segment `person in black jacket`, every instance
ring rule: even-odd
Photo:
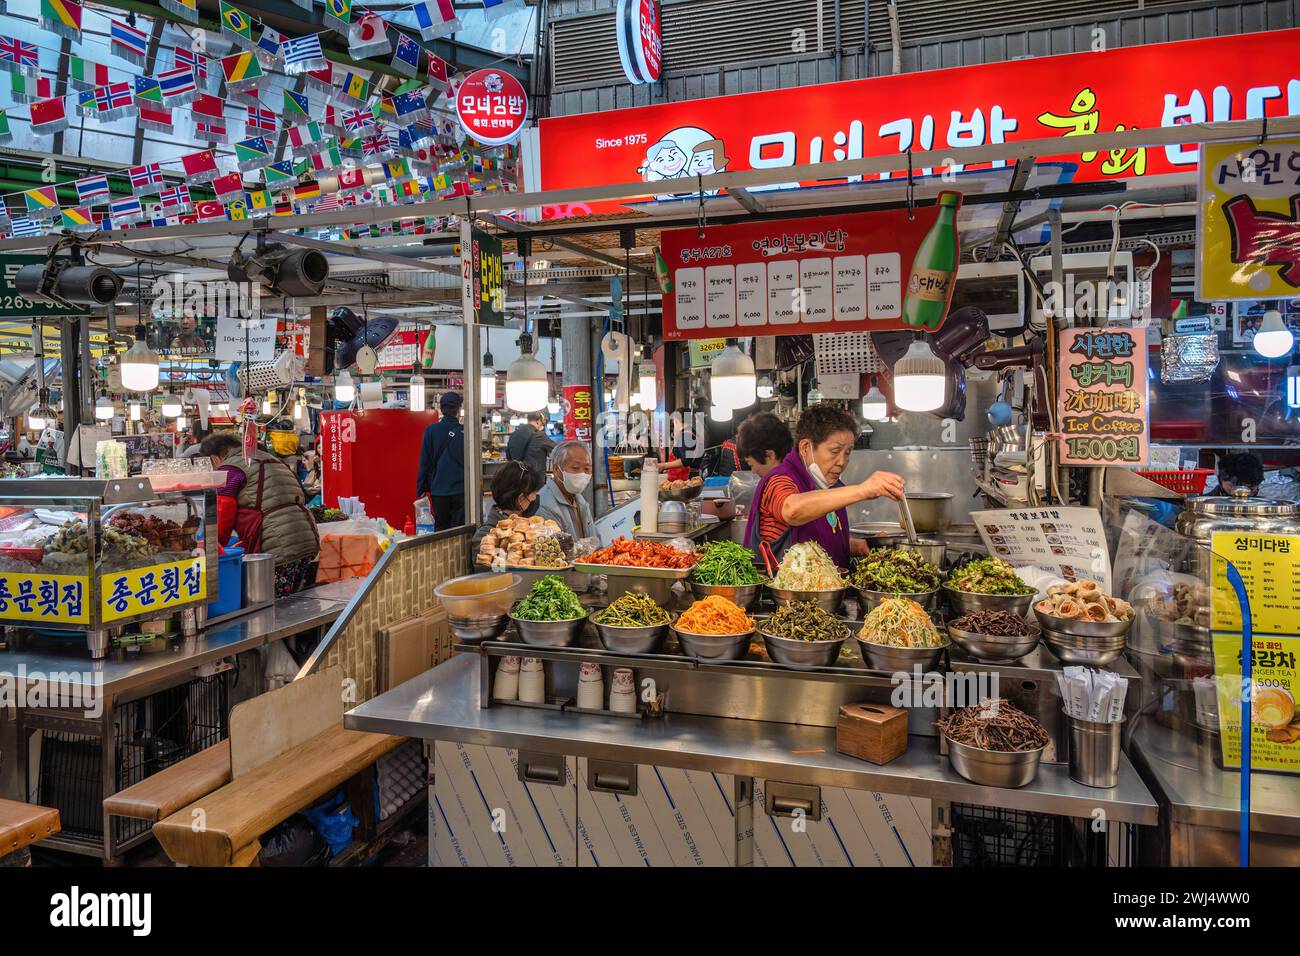
[[[506,460],[523,462],[539,475],[544,475],[547,470],[547,459],[555,443],[544,433],[548,417],[545,411],[536,411],[527,414],[525,422],[512,433],[507,444]]]
[[[460,526],[465,522],[464,457],[467,440],[459,415],[463,400],[457,392],[443,393],[439,403],[441,419],[426,428],[423,438],[417,483],[417,497],[428,495],[431,499],[435,529],[440,531]]]

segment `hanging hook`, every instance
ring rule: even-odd
[[[1269,119],[1266,111],[1261,118],[1262,123],[1261,128],[1261,133],[1259,141],[1259,145],[1264,145],[1268,135],[1268,123]]]
[[[914,197],[915,185],[912,157],[912,152],[910,148],[907,151],[907,159],[908,163],[906,196],[907,210],[909,220],[914,220],[915,196]]]
[[[705,234],[705,229],[707,224],[704,200],[704,193],[702,183],[702,174],[697,174],[697,184],[698,188],[697,195],[698,199],[697,218],[697,232],[698,238],[703,239]]]

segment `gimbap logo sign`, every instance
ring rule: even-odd
[[[654,83],[660,79],[662,70],[662,41],[660,11],[658,0],[619,0],[616,16],[616,25],[620,58],[626,77],[634,84]]]

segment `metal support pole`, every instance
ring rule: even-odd
[[[480,400],[478,384],[480,371],[479,342],[479,326],[467,321],[463,328],[463,360],[464,376],[463,397],[465,449],[464,457],[465,513],[465,523],[475,527],[481,523],[482,475]]]
[[[81,360],[79,352],[81,329],[85,324],[86,319],[74,318],[65,320],[61,327],[60,350],[64,423],[63,427],[64,441],[64,464],[66,473],[80,475],[80,468],[73,470],[67,463],[69,450],[76,436],[77,428],[81,421]]]

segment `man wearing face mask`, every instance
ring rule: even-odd
[[[563,531],[571,535],[575,541],[596,536],[595,525],[591,510],[583,494],[590,483],[592,475],[592,462],[590,453],[585,443],[571,438],[554,447],[549,459],[550,475],[540,493],[538,515],[555,520]]]
[[[846,509],[849,504],[884,496],[900,501],[904,492],[903,478],[890,472],[875,472],[863,483],[847,486],[838,480],[847,465],[860,429],[854,416],[832,405],[816,405],[803,412],[796,426],[794,449],[757,484],[753,500],[758,504],[751,512],[746,531],[746,545],[752,549],[762,542],[769,545],[778,562],[792,544],[809,541],[820,544],[840,568],[847,569],[852,554],[866,554],[865,542],[850,540]]]

